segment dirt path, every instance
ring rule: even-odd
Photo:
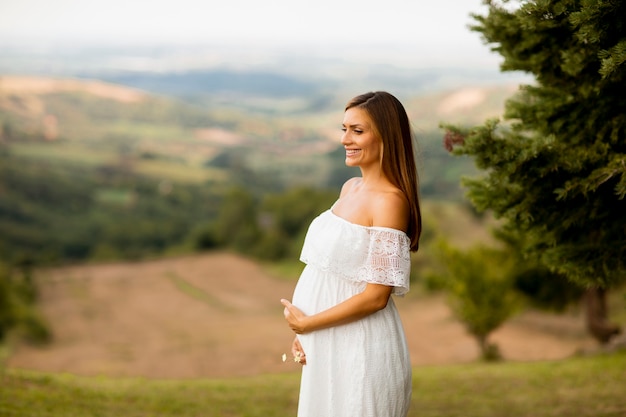
[[[290,361],[282,363],[281,354],[289,352],[292,335],[284,322],[279,298],[290,298],[295,283],[276,279],[263,270],[258,264],[231,254],[212,253],[201,255],[144,262],[59,268],[40,276],[42,310],[49,321],[55,336],[54,342],[46,349],[18,346],[9,361],[9,366],[30,369],[91,375],[134,376],[177,378],[240,376],[267,373],[297,371],[299,366]],[[452,317],[441,297],[414,296],[396,300],[406,331],[414,365],[446,364],[473,361],[479,355],[475,343]],[[551,316],[526,312],[499,330],[492,336],[506,358],[512,360],[535,360],[564,358],[593,343],[585,334],[580,318],[573,316]]]

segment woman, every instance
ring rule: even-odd
[[[297,334],[292,347],[293,357],[303,365],[298,412],[298,417],[403,417],[407,415],[411,393],[411,365],[402,325],[391,295],[403,295],[409,290],[410,251],[417,251],[421,227],[417,174],[410,123],[402,104],[388,92],[375,92],[357,96],[347,104],[344,116],[342,142],[346,150],[346,165],[359,167],[362,175],[347,181],[342,188],[339,198],[331,208],[316,218],[309,227],[300,258],[306,265],[295,289],[292,302],[282,299],[285,317],[291,329]]]

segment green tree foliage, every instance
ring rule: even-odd
[[[283,233],[291,237],[295,237],[302,233],[311,221],[323,211],[329,208],[338,197],[338,191],[327,191],[315,189],[307,187],[297,187],[280,194],[268,195],[265,199],[263,207],[271,216],[273,225]]]
[[[174,184],[169,187],[161,187],[158,181],[111,168],[94,170],[68,165],[34,162],[9,155],[0,156],[0,259],[11,265],[26,258],[39,264],[91,259],[126,259],[161,253],[184,242],[197,225],[216,216],[218,198],[208,187]]]
[[[313,218],[329,207],[337,197],[337,192],[320,190],[307,187],[298,187],[279,193],[268,194],[262,198],[255,197],[253,193],[240,187],[234,187],[227,192],[221,202],[217,216],[210,226],[202,229],[196,237],[196,247],[226,247],[248,256],[252,256],[267,261],[298,257],[306,231]]]
[[[439,247],[439,257],[447,272],[443,280],[445,289],[449,295],[450,305],[458,319],[464,324],[468,331],[476,340],[479,345],[483,359],[490,360],[499,358],[499,353],[496,345],[488,342],[489,335],[515,313],[518,305],[517,298],[514,288],[512,271],[513,263],[512,259],[506,252],[477,245],[465,253],[442,242]]]
[[[338,192],[322,190],[309,187],[295,187],[284,192],[267,195],[264,199],[260,216],[260,221],[264,237],[260,245],[262,249],[258,254],[261,258],[272,259],[278,259],[286,257],[296,259],[299,255],[308,226],[315,217],[328,208],[338,197]]]
[[[37,296],[37,292],[28,268],[24,268],[19,272],[9,270],[5,265],[0,264],[0,343],[6,342],[10,334],[15,333],[18,338],[34,344],[42,344],[48,342],[52,336],[45,322],[34,308]]]
[[[526,300],[536,307],[546,310],[561,312],[572,304],[580,301],[584,291],[583,287],[569,280],[564,275],[551,270],[534,258],[525,258],[521,254],[525,245],[525,235],[505,227],[494,231],[495,237],[504,244],[505,249],[514,264],[512,275],[515,289],[525,296]]]
[[[237,187],[230,190],[226,195],[221,203],[217,217],[214,224],[214,235],[218,243],[222,246],[231,248],[243,253],[251,253],[260,238],[260,232],[257,217],[257,203],[253,195],[245,190]]]
[[[511,123],[506,129],[493,120],[470,131],[447,125],[446,142],[449,149],[458,144],[455,154],[472,156],[485,176],[464,181],[469,190],[469,197],[479,209],[490,209],[510,227],[526,234],[526,252],[554,271],[589,287],[611,287],[623,282],[626,270],[626,110],[626,100],[622,92],[626,79],[625,50],[626,34],[626,1],[537,0],[522,2],[518,8],[512,8],[495,1],[485,1],[489,8],[487,16],[474,16],[477,22],[474,27],[503,59],[502,69],[506,71],[523,71],[534,75],[536,83],[522,87],[517,95],[507,102],[505,117]]]
[[[203,250],[217,248],[229,248],[246,255],[268,260],[297,256],[307,226],[314,217],[329,206],[337,196],[337,192],[302,187],[260,196],[259,190],[236,187],[226,189],[204,185],[165,183],[111,166],[94,170],[80,166],[35,162],[8,154],[0,155],[0,259],[11,265],[25,258],[38,264],[61,263],[80,260],[138,259],[146,256],[162,254],[170,250]]]

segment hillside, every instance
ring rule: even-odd
[[[184,101],[184,96],[166,96],[157,94],[182,88],[192,88],[195,80],[172,76],[158,81],[155,91],[140,90],[95,80],[59,79],[36,77],[2,76],[0,80],[0,142],[12,155],[30,160],[41,160],[95,167],[120,163],[137,174],[180,182],[227,181],[247,170],[253,173],[252,178],[262,175],[279,186],[293,185],[296,178],[316,178],[317,186],[338,185],[330,182],[332,167],[341,164],[342,159],[328,154],[338,148],[341,109],[346,97],[330,97],[326,91],[309,95],[311,86],[291,89],[289,97],[262,97],[252,90],[246,96],[239,85],[237,105],[219,105],[219,95],[204,85],[202,104]],[[471,87],[410,97],[405,102],[421,144],[427,169],[424,179],[446,177],[438,172],[431,174],[446,156],[441,147],[439,125],[441,121],[468,124],[477,124],[502,112],[504,100],[514,92],[515,85]],[[150,88],[152,78],[135,75],[135,84]],[[267,111],[259,113],[250,109],[251,103],[263,101]],[[215,83],[227,76],[222,74]],[[430,157],[437,162],[430,165]]]
[[[281,355],[288,352],[293,335],[284,322],[279,299],[291,296],[296,281],[279,279],[258,264],[228,253],[207,253],[199,255],[134,263],[117,263],[59,268],[39,271],[37,278],[41,293],[40,306],[54,333],[54,342],[47,348],[18,347],[8,362],[9,367],[90,375],[134,376],[166,378],[185,378],[241,376],[297,371],[299,367],[291,361],[282,362]],[[455,321],[441,296],[424,296],[415,288],[406,298],[396,299],[407,335],[412,361],[414,366],[473,362],[478,358],[478,348],[459,323]],[[566,358],[593,344],[585,332],[580,314],[553,315],[527,312],[510,321],[492,335],[507,360],[524,361]]]
[[[240,186],[258,198],[304,183],[336,190],[343,180],[355,172],[343,168],[344,154],[338,143],[342,97],[310,106],[318,97],[263,98],[266,110],[250,109],[249,102],[222,107],[213,102],[193,102],[95,81],[9,77],[1,77],[0,88],[0,252],[14,260],[47,263],[51,261],[138,259],[194,251],[192,243],[220,213],[220,207],[231,186]],[[20,345],[10,360],[9,366],[74,373],[174,377],[248,375],[286,370],[280,359],[292,337],[282,321],[278,300],[291,294],[294,282],[278,279],[256,263],[229,253],[213,253],[130,263],[112,263],[39,270],[36,277],[41,293],[41,307],[56,337],[50,347],[39,349]],[[430,234],[454,235],[453,242],[461,246],[490,238],[483,222],[476,218],[459,228],[458,218],[471,215],[460,207],[459,177],[473,171],[470,161],[452,158],[442,149],[438,121],[474,124],[501,112],[503,100],[515,90],[512,86],[463,88],[407,98],[405,102],[421,145],[423,196],[431,205],[427,220]],[[473,361],[479,355],[475,344],[452,318],[442,299],[415,294],[397,302],[406,324],[414,365]],[[519,361],[568,357],[589,342],[578,316],[549,316],[527,312],[493,335],[507,358]],[[282,113],[280,109],[289,101],[316,111]],[[242,201],[230,207],[240,209]]]
[[[323,87],[319,94],[299,95],[297,88],[290,97],[244,96],[224,107],[215,101],[220,95],[195,102],[95,80],[9,76],[1,76],[0,84],[0,259],[58,262],[80,259],[134,259],[169,251],[190,251],[219,214],[221,202],[233,187],[243,188],[259,202],[269,195],[302,186],[323,189],[338,190],[344,181],[359,172],[344,166],[345,153],[339,143],[342,101],[346,98],[328,97]],[[445,91],[406,98],[406,107],[413,120],[419,143],[421,194],[426,199],[461,201],[460,177],[475,172],[470,160],[450,156],[442,147],[438,121],[474,123],[501,112],[502,102],[514,89],[509,86],[491,86]],[[265,111],[252,110],[249,104],[260,100],[265,103]],[[285,111],[285,103],[294,103],[294,108]]]

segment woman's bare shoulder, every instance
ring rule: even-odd
[[[372,215],[373,226],[386,227],[404,231],[406,232],[408,228],[410,210],[408,201],[404,194],[399,189],[396,189],[385,192],[379,193],[377,197],[372,201]]]

